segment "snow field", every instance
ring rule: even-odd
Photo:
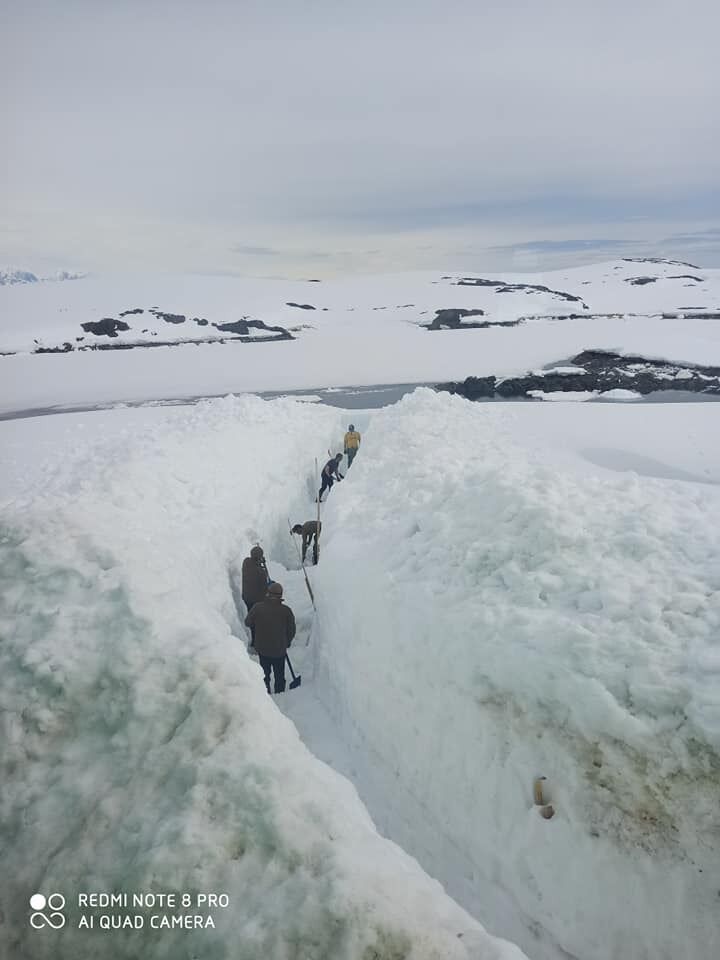
[[[327,505],[323,560],[314,576],[320,598],[315,640],[318,680],[338,731],[348,745],[360,790],[379,825],[412,853],[493,931],[516,941],[534,958],[570,956],[586,960],[710,960],[720,954],[717,899],[720,882],[720,837],[717,814],[720,791],[720,495],[713,484],[669,482],[635,474],[592,470],[589,456],[569,470],[567,450],[559,468],[552,452],[527,442],[528,416],[537,418],[536,407],[476,405],[421,389],[392,408],[376,413],[350,477]],[[533,779],[547,776],[546,794],[557,813],[545,821],[533,805]],[[642,411],[595,407],[591,422]],[[666,423],[682,430],[682,417]],[[711,423],[706,411],[696,422]]]
[[[307,500],[315,451],[322,451],[344,428],[337,411],[287,401],[228,398],[187,409],[124,411],[53,418],[53,430],[65,432],[54,445],[42,420],[0,425],[0,438],[11,437],[10,475],[3,487],[0,547],[0,673],[3,705],[0,899],[3,904],[0,956],[37,958],[134,957],[337,960],[520,959],[519,949],[493,939],[400,849],[379,836],[351,785],[313,757],[264,691],[259,667],[247,657],[228,576],[257,536],[276,557],[293,550],[284,519]],[[231,907],[213,912],[217,929],[112,932],[78,930],[71,905],[78,892],[227,892]],[[69,922],[62,931],[32,931],[27,921],[30,895],[58,890],[68,900]]]
[[[296,340],[277,342],[206,344],[49,355],[20,354],[0,357],[0,412],[50,406],[185,397],[243,391],[307,389],[332,386],[441,382],[475,376],[515,376],[551,363],[556,366],[583,350],[596,348],[702,364],[720,364],[720,323],[701,314],[720,310],[720,270],[698,270],[702,283],[677,278],[690,270],[671,264],[642,264],[617,261],[563,271],[489,278],[548,287],[550,291],[457,285],[460,274],[420,273],[343,278],[320,283],[203,276],[91,277],[60,284],[21,284],[0,288],[0,351],[33,350],[40,344],[111,345],[154,339],[142,329],[155,330],[158,341],[221,335],[215,328],[196,326],[193,316],[218,324],[247,317],[295,330]],[[429,332],[421,327],[431,322],[437,309],[483,309],[483,321],[506,324],[524,316],[529,320],[519,326]],[[125,317],[131,328],[112,339],[83,334],[80,323],[112,317],[135,307],[147,313]],[[165,323],[146,312],[153,307],[190,318],[183,324]],[[654,283],[638,286],[628,282],[642,273],[656,278]],[[695,318],[675,316],[682,306],[697,307]],[[317,309],[308,311],[289,306],[288,302],[309,303]],[[590,310],[557,294],[581,297]]]

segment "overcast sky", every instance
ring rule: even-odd
[[[720,267],[720,2],[713,0],[316,0],[0,0],[3,133],[0,262],[28,268],[135,269],[313,276],[352,271],[412,269],[541,269],[624,254],[663,254]]]

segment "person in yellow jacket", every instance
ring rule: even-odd
[[[350,424],[344,438],[344,451],[348,460],[348,470],[352,463],[354,458],[358,451],[360,445],[361,439],[360,433],[356,431],[354,425]]]

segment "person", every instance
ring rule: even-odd
[[[318,538],[322,528],[321,522],[316,520],[310,520],[301,525],[297,523],[292,529],[292,534],[302,535],[302,562],[304,563],[311,540],[313,544],[313,564],[317,565],[318,559]]]
[[[361,441],[361,437],[360,433],[356,431],[353,424],[349,424],[348,429],[344,438],[344,450],[348,460],[348,469],[349,469],[358,451]]]
[[[249,614],[255,604],[263,600],[267,594],[269,579],[263,549],[259,546],[254,546],[250,551],[250,555],[243,560],[242,569],[242,597]],[[251,628],[251,647],[254,647],[255,639],[253,630]]]
[[[326,489],[330,490],[334,482],[334,478],[341,480],[345,478],[339,472],[339,464],[343,454],[339,453],[326,462],[321,474],[322,483],[317,500],[322,503],[322,496]]]
[[[245,623],[254,633],[254,642],[264,674],[264,683],[269,694],[271,670],[274,675],[274,693],[282,693],[285,689],[285,658],[296,632],[295,618],[291,608],[283,603],[283,589],[281,584],[274,582],[268,587],[266,598],[254,604],[245,618]]]

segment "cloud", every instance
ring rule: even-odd
[[[633,245],[641,244],[642,241],[622,239],[618,240],[602,239],[567,239],[565,240],[537,240],[498,246],[491,248],[496,251],[543,253],[549,252],[556,253],[561,252],[575,253],[585,251],[601,251],[621,250]]]
[[[665,239],[664,243],[677,247],[684,246],[703,246],[716,244],[720,246],[720,228],[706,228],[708,229],[687,234],[675,234]]]
[[[234,253],[238,253],[244,256],[257,257],[275,257],[280,255],[280,251],[271,247],[257,246],[242,244],[234,244],[229,249]]]
[[[666,0],[608,0],[599,6],[567,0],[481,4],[474,0],[408,0],[397,4],[291,0],[195,3],[185,0],[99,4],[94,0],[37,0],[7,6],[0,43],[0,81],[8,95],[0,102],[0,123],[7,146],[0,156],[0,176],[5,187],[0,216],[15,227],[14,249],[62,258],[71,243],[73,261],[184,268],[192,257],[197,265],[268,258],[281,270],[314,258],[362,270],[369,250],[392,248],[394,262],[426,266],[423,243],[443,256],[459,246],[450,234],[474,231],[480,247],[614,235],[618,224],[642,224],[647,236],[689,235],[701,222],[720,217],[720,129],[716,120],[720,72],[715,48],[720,16],[717,0],[689,0],[681,7]]]

